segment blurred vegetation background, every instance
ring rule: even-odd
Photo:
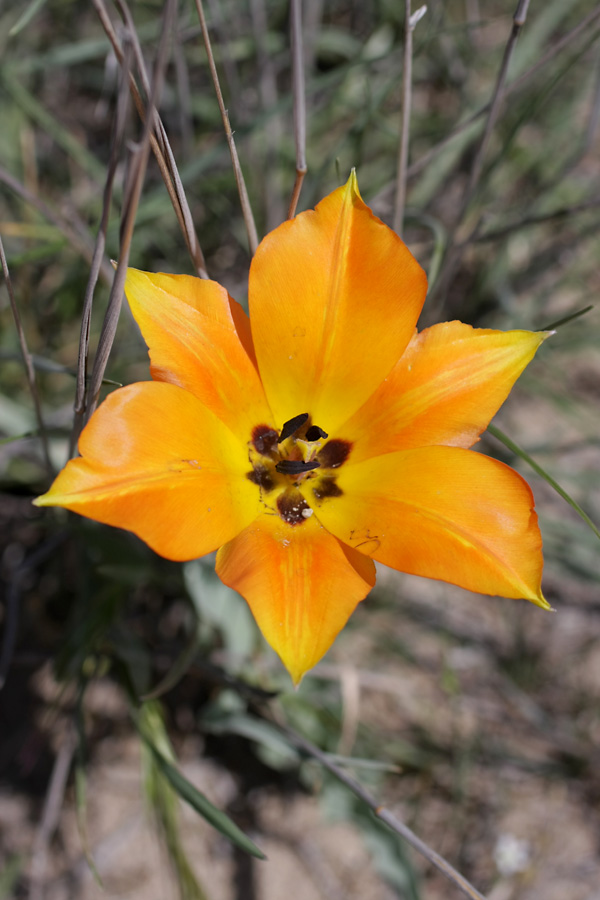
[[[216,580],[211,558],[178,565],[160,559],[131,535],[30,503],[50,482],[5,283],[0,290],[0,678],[0,897],[277,900],[291,891],[298,900],[353,898],[433,900],[458,896],[460,892],[375,818],[360,800],[293,740],[298,733],[324,750],[493,900],[591,900],[598,897],[600,658],[598,536],[519,453],[488,432],[481,449],[520,469],[533,486],[545,545],[545,593],[557,612],[550,616],[527,604],[476,596],[450,586],[385,571],[334,647],[296,692],[258,633],[243,601]],[[432,0],[413,32],[410,146],[404,238],[431,277],[423,325],[455,317],[482,327],[539,329],[562,320],[499,415],[497,425],[597,521],[600,517],[598,317],[593,307],[600,283],[600,7],[586,0],[520,3],[521,27],[513,22],[515,0]],[[112,141],[117,137],[114,189],[90,329],[91,354],[96,350],[114,274],[108,260],[121,256],[120,223],[143,126],[131,102],[118,129],[122,71],[98,14],[104,10],[141,86],[131,37],[136,33],[150,72],[163,30],[164,3],[141,0],[130,7],[131,25],[124,24],[125,6],[67,0],[36,0],[0,8],[0,227],[20,320],[32,357],[52,468],[68,459],[84,294],[100,222]],[[311,207],[356,168],[363,197],[386,223],[393,223],[403,84],[405,4],[385,0],[306,0],[302,3],[308,170],[298,209]],[[285,219],[296,172],[288,2],[280,0],[210,0],[204,9],[259,237]],[[168,55],[159,107],[210,276],[244,302],[251,255],[194,2],[181,0],[167,38]],[[135,221],[129,262],[140,269],[191,273],[195,270],[159,168],[151,154]],[[102,391],[149,377],[146,349],[127,309],[123,307]],[[510,63],[489,117],[504,60]],[[258,845],[267,863],[247,854]]]

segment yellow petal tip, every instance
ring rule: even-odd
[[[541,608],[547,611],[555,612],[555,611],[548,602],[540,590],[539,594],[532,597],[527,598],[536,605]]]
[[[356,173],[356,169],[353,167],[345,187],[347,199],[352,200],[356,198],[362,201],[358,185]]]

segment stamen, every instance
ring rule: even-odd
[[[289,420],[284,424],[277,443],[281,443],[296,432],[300,427],[306,423],[309,417],[309,413],[302,413]]]
[[[285,459],[277,463],[275,467],[280,474],[291,475],[298,475],[319,468],[320,464],[318,460],[307,461],[299,460],[289,460]]]
[[[307,430],[305,436],[305,440],[309,442],[313,442],[322,439],[327,439],[329,436],[323,429],[315,425],[311,425]]]

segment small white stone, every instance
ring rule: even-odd
[[[518,838],[514,835],[509,833],[504,833],[499,836],[494,851],[494,857],[497,869],[501,875],[508,877],[525,871],[528,867],[530,863],[531,851],[529,842]]]

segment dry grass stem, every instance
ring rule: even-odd
[[[513,18],[513,25],[504,52],[490,104],[487,118],[481,140],[474,157],[468,181],[464,193],[459,213],[457,217],[456,227],[458,227],[465,215],[479,183],[484,161],[491,136],[500,111],[501,104],[504,96],[505,87],[508,70],[520,31],[525,23],[530,0],[520,0]]]
[[[74,454],[85,414],[86,386],[90,328],[94,293],[105,249],[106,237],[112,199],[113,185],[124,137],[128,108],[128,85],[130,73],[129,54],[126,54],[121,72],[121,81],[118,92],[116,115],[112,132],[110,154],[104,191],[101,217],[89,276],[84,297],[78,354],[76,393],[74,405],[74,418],[70,441],[70,456]]]
[[[155,109],[154,114],[155,132],[150,135],[151,146],[185,240],[196,273],[199,277],[208,278],[204,257],[195,230],[190,210],[174,156],[160,116]],[[105,6],[103,0],[93,0],[98,15],[120,65],[124,66],[124,53]],[[130,90],[140,119],[144,123],[145,105],[134,77],[131,72],[129,78]],[[132,23],[129,33],[135,51],[140,45],[126,4],[119,4],[123,19]],[[146,96],[149,96],[149,82],[140,48],[135,57],[141,62],[140,76],[146,88]]]
[[[576,26],[559,40],[532,66],[518,78],[506,86],[505,98],[520,90],[529,80],[551,61],[578,37],[583,33],[588,31],[593,22],[600,17],[600,5],[591,12]],[[460,135],[490,110],[491,102],[481,107],[452,130],[439,142],[408,167],[407,172],[407,178],[411,178],[423,171],[434,158]]]
[[[49,475],[53,476],[54,471],[50,457],[47,435],[42,413],[32,357],[29,351],[13,289],[8,265],[5,254],[3,243],[0,236],[0,258],[12,313],[16,328],[28,386],[34,405],[44,460]]]
[[[474,900],[487,900],[484,896],[463,876],[441,856],[423,841],[402,821],[377,802],[374,796],[357,781],[331,760],[330,756],[285,724],[279,721],[277,716],[268,716],[294,746],[311,758],[317,761],[356,796],[383,822],[394,832],[400,836],[436,868],[466,896]]]
[[[155,154],[164,181],[170,196],[193,263],[199,277],[207,278],[206,264],[196,233],[190,209],[173,152],[157,108],[154,107],[153,117],[154,127],[151,137],[157,139],[157,148],[160,152]],[[126,0],[116,0],[116,4],[131,35],[136,62],[146,97],[150,96],[150,83],[143,54],[133,19]],[[144,108],[142,103],[141,108],[141,117],[144,122]]]
[[[563,207],[546,213],[535,216],[526,216],[519,220],[498,229],[480,234],[474,240],[478,243],[493,241],[503,238],[512,233],[521,229],[547,223],[552,221],[570,217],[589,210],[594,209],[600,206],[600,197],[595,197],[578,204],[567,207]]]
[[[277,110],[278,94],[276,76],[272,60],[266,42],[269,26],[264,0],[251,0],[250,8],[260,74],[258,88],[262,108],[265,115],[264,136],[262,168],[265,174],[263,180],[267,231],[271,231],[280,224],[284,217],[284,207],[280,187],[280,180],[277,164],[282,136],[281,116]]]
[[[48,859],[49,845],[58,823],[63,803],[68,777],[76,747],[76,735],[71,729],[63,740],[56,757],[45,800],[40,822],[35,839],[31,864],[29,900],[43,900],[45,893],[46,872]]]
[[[402,238],[406,194],[407,170],[410,136],[410,125],[412,90],[412,71],[413,33],[417,24],[426,12],[427,7],[423,6],[411,14],[411,0],[405,0],[405,20],[402,89],[402,116],[396,185],[396,194],[394,207],[393,226],[398,235]]]
[[[150,147],[150,138],[154,120],[154,113],[162,86],[167,58],[167,48],[176,6],[176,0],[168,0],[165,6],[161,35],[148,107],[145,117],[142,137],[138,146],[134,149],[124,190],[123,205],[120,233],[119,258],[96,354],[87,397],[86,410],[87,421],[97,406],[101,386],[109,355],[115,337],[122,301],[134,224],[146,170]]]
[[[474,156],[469,176],[454,224],[450,239],[435,288],[438,301],[445,297],[449,286],[459,265],[465,250],[478,237],[481,227],[481,219],[478,220],[464,240],[457,242],[457,236],[479,184],[485,158],[491,135],[497,120],[504,95],[507,73],[519,33],[526,20],[529,0],[519,0],[496,80],[482,137]]]
[[[0,181],[7,185],[11,190],[34,208],[45,218],[55,226],[67,240],[74,250],[85,259],[88,264],[92,263],[94,240],[86,228],[76,230],[71,227],[64,217],[54,210],[44,201],[29,190],[20,182],[0,166]],[[100,272],[101,276],[106,284],[110,284],[112,280],[112,271],[108,260],[103,258]]]
[[[196,7],[200,22],[210,70],[229,149],[249,244],[250,254],[254,255],[258,246],[258,236],[243,174],[237,152],[227,110],[225,106],[211,44],[203,7],[202,0],[195,0]]]
[[[290,9],[290,18],[292,65],[293,112],[296,158],[296,176],[288,211],[288,219],[294,218],[304,179],[307,172],[306,153],[306,111],[305,88],[303,31],[302,26],[302,7],[301,0],[291,0]]]

